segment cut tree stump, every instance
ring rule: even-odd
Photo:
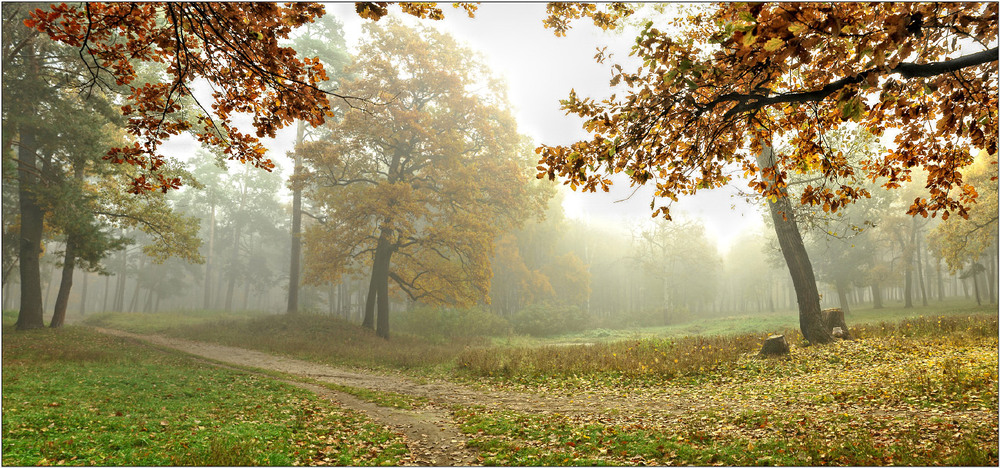
[[[821,310],[822,319],[834,337],[849,340],[853,339],[846,324],[843,311],[839,308],[830,308]],[[838,328],[840,332],[837,333]]]
[[[790,352],[789,347],[785,339],[784,335],[770,335],[765,341],[759,353],[760,356],[775,356],[786,355]]]

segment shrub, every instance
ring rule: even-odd
[[[592,321],[591,317],[577,307],[573,306],[531,305],[512,316],[511,324],[515,333],[536,336],[550,336],[558,334],[580,331],[590,327]]]
[[[419,336],[426,339],[438,341],[506,335],[510,332],[510,325],[506,320],[490,312],[477,308],[462,309],[454,308],[419,307],[411,311],[394,314],[395,322],[390,326],[394,330]]]

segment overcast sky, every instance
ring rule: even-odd
[[[582,120],[560,110],[559,100],[567,97],[572,88],[581,96],[602,98],[609,95],[610,63],[626,63],[635,34],[628,32],[620,34],[605,32],[583,20],[576,21],[565,37],[557,37],[542,25],[545,14],[545,3],[481,3],[474,19],[469,19],[463,11],[444,4],[446,18],[440,21],[420,20],[399,13],[395,7],[390,8],[391,15],[409,24],[422,23],[447,32],[481,54],[496,75],[504,78],[509,87],[509,98],[514,108],[520,132],[533,138],[536,144],[569,144],[588,137],[581,127]],[[567,216],[591,223],[612,226],[634,225],[650,219],[651,186],[636,191],[624,180],[614,186],[611,193],[581,193],[568,190],[564,206]],[[696,197],[681,198],[671,208],[675,218],[702,218],[709,234],[714,237],[724,252],[741,230],[760,225],[761,214],[732,195],[736,190],[726,189],[700,192]],[[326,3],[327,13],[333,15],[343,22],[348,45],[354,47],[358,42],[364,20],[355,13],[353,3]],[[288,165],[289,159],[284,155],[292,149],[293,131],[286,129],[278,139],[265,143],[271,151],[270,157],[279,165]],[[597,49],[604,46],[615,55],[602,66],[593,59]]]

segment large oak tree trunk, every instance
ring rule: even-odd
[[[36,201],[35,189],[39,183],[34,130],[27,126],[22,126],[20,130],[18,149],[19,169],[19,205],[21,217],[19,255],[20,292],[20,308],[15,328],[19,330],[44,328],[40,264],[41,247],[44,219],[44,214]]]
[[[768,198],[768,205],[781,251],[789,271],[795,289],[799,312],[800,328],[803,335],[810,343],[827,343],[834,340],[822,319],[819,294],[813,270],[793,213],[791,204],[786,192],[783,188],[774,201]],[[775,157],[771,147],[765,146],[757,159],[758,165],[762,170],[775,168]]]

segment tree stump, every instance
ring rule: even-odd
[[[785,339],[784,335],[770,335],[765,341],[759,353],[760,356],[775,356],[786,355],[790,352],[789,347]]]
[[[846,324],[843,311],[839,308],[829,308],[821,311],[822,318],[827,327],[837,339],[838,338],[849,340],[853,339]],[[834,333],[839,329],[840,333]]]

